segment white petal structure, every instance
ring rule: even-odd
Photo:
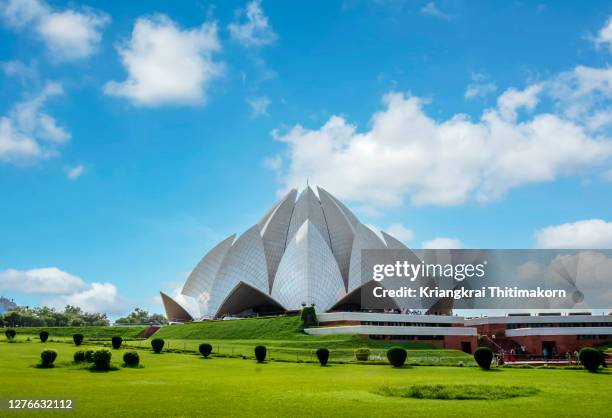
[[[288,193],[274,209],[270,215],[262,220],[259,224],[263,241],[269,277],[269,291],[271,291],[275,275],[287,243],[287,235],[289,226],[294,207],[297,190],[293,190]]]
[[[363,224],[358,224],[356,228],[351,255],[349,270],[348,292],[353,291],[362,285],[361,272],[361,251],[365,249],[384,249],[386,247],[382,240],[373,231]]]
[[[207,306],[214,281],[221,266],[223,260],[235,239],[235,233],[218,244],[204,256],[188,277],[182,289],[182,294],[197,299],[201,312],[207,311]]]
[[[316,227],[308,219],[296,233],[287,248],[278,270],[271,296],[289,310],[299,310],[303,304],[315,304],[317,308],[323,311],[330,309],[338,300],[346,294],[342,278],[335,259],[329,247]]]
[[[263,243],[258,225],[254,225],[242,235],[237,240],[229,250],[224,259],[212,287],[208,310],[208,315],[214,315],[220,307],[223,302],[240,283],[244,283],[265,294],[269,292],[267,265],[264,250]]]
[[[303,303],[316,305],[318,312],[330,310],[341,301],[359,302],[355,290],[361,287],[361,253],[362,249],[406,248],[401,242],[383,232],[384,241],[359,221],[349,209],[331,194],[322,188],[317,188],[318,197],[309,186],[299,194],[295,189],[290,191],[266,213],[262,219],[236,239],[234,234],[220,242],[201,259],[188,278],[181,293],[197,300],[204,318],[244,314],[267,314],[299,310]],[[166,299],[167,314],[178,320],[176,302]]]

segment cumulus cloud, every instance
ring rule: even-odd
[[[251,114],[254,119],[261,116],[269,116],[268,107],[272,102],[265,96],[260,96],[262,97],[257,97],[246,99],[247,104],[251,107]]]
[[[452,15],[449,14],[442,11],[436,6],[435,2],[431,1],[426,4],[421,8],[421,12],[423,15],[430,16],[445,20],[449,20],[452,19]]]
[[[601,219],[590,219],[542,228],[535,233],[536,244],[537,248],[552,249],[612,249],[612,222],[607,222]]]
[[[71,61],[88,57],[96,51],[102,39],[102,29],[110,22],[110,17],[105,13],[88,8],[77,9],[56,10],[42,0],[5,0],[0,3],[0,13],[6,25],[18,30],[32,31],[35,35],[43,41],[54,59],[61,61]]]
[[[414,230],[407,228],[401,224],[397,223],[393,223],[386,228],[385,231],[392,236],[403,242],[407,242],[412,240],[414,236]]]
[[[258,47],[270,44],[276,41],[277,36],[268,22],[268,18],[264,13],[261,6],[261,0],[253,0],[247,4],[246,8],[238,10],[236,13],[237,18],[235,22],[231,23],[228,27],[232,40],[246,47]]]
[[[214,54],[221,50],[216,23],[207,21],[197,28],[183,29],[165,15],[159,14],[154,16],[139,18],[135,23],[130,40],[118,45],[117,49],[123,65],[128,73],[127,79],[121,82],[111,81],[105,85],[105,94],[128,98],[135,105],[154,106],[164,104],[200,104],[206,101],[208,90],[213,80],[223,73],[223,64],[213,59]]]
[[[55,119],[41,109],[45,103],[51,97],[63,94],[63,90],[60,84],[54,83],[48,83],[40,93],[32,98],[18,103],[9,111],[8,115],[0,117],[0,161],[18,163],[16,162],[30,161],[41,158],[46,158],[55,154],[57,146],[62,144],[70,139],[70,134],[63,128],[56,123]]]
[[[460,240],[455,238],[442,237],[438,237],[431,240],[426,241],[422,242],[422,249],[460,249],[465,248],[463,244]]]
[[[593,40],[597,46],[601,46],[606,47],[612,51],[612,17],[610,17],[605,24],[599,31],[597,35]]]
[[[0,290],[26,294],[42,295],[45,299],[42,304],[60,309],[68,304],[78,306],[88,312],[104,312],[111,313],[121,311],[121,305],[116,287],[110,283],[86,283],[82,278],[63,271],[56,267],[49,267],[27,270],[8,269],[0,272]]]
[[[485,109],[477,121],[459,112],[445,120],[437,120],[426,113],[423,99],[400,92],[390,92],[383,97],[384,108],[373,115],[368,129],[362,132],[341,116],[332,116],[322,127],[310,129],[297,125],[284,132],[274,131],[273,137],[287,145],[280,177],[284,190],[303,184],[308,177],[315,183],[325,184],[341,198],[379,207],[400,205],[407,195],[414,205],[459,205],[472,198],[482,203],[501,198],[509,190],[528,184],[553,181],[559,177],[595,173],[612,160],[612,142],[609,136],[593,133],[586,123],[597,113],[602,120],[606,120],[612,95],[612,68],[599,69],[580,66],[546,81],[529,85],[523,89],[510,88],[500,94],[494,107]],[[537,111],[543,96],[553,102],[548,111]]]

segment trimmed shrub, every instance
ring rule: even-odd
[[[84,352],[85,356],[85,361],[90,362],[88,363],[93,363],[94,359],[93,357],[94,351],[95,350],[87,350]]]
[[[39,333],[39,337],[42,343],[46,342],[48,340],[49,334],[47,331],[42,331]]]
[[[199,352],[206,358],[211,354],[212,350],[212,345],[207,343],[203,343],[199,345]]]
[[[360,348],[355,350],[355,356],[357,361],[368,361],[369,359],[370,354],[370,350],[367,348]]]
[[[123,360],[125,364],[126,367],[138,367],[140,359],[139,358],[139,354],[135,351],[126,351],[123,356]]]
[[[165,343],[163,339],[159,338],[153,338],[155,339],[151,340],[151,344],[152,348],[155,353],[161,353]]]
[[[326,348],[320,348],[316,350],[316,355],[321,365],[322,366],[328,365],[327,364],[329,358],[330,352],[327,348]]]
[[[13,340],[14,339],[16,335],[16,331],[12,329],[9,329],[5,331],[6,338],[9,340]]]
[[[407,352],[404,348],[400,347],[393,347],[387,350],[386,356],[389,362],[393,367],[402,367],[407,359]]]
[[[108,370],[110,367],[110,363],[112,355],[111,351],[107,349],[102,349],[94,351],[93,356],[94,368],[97,370]]]
[[[113,336],[111,339],[112,346],[114,349],[118,349],[121,347],[122,343],[122,337],[118,336]]]
[[[493,359],[493,352],[490,348],[486,347],[478,347],[474,352],[474,358],[476,362],[481,368],[485,370],[489,370],[491,366],[491,363]]]
[[[57,351],[49,349],[41,351],[41,362],[40,366],[45,368],[52,367],[53,367],[53,363],[57,357]]]
[[[80,346],[83,341],[84,337],[82,334],[74,334],[73,337],[74,344],[77,346]]]
[[[81,363],[85,361],[86,359],[85,355],[85,351],[81,350],[79,350],[74,353],[73,358],[75,363]]]
[[[309,307],[304,306],[302,309],[301,314],[301,319],[303,323],[303,326],[306,327],[317,326],[318,322],[314,305],[313,305]]]
[[[585,347],[580,350],[579,355],[579,359],[581,364],[590,372],[596,372],[601,364],[603,356],[601,352],[596,349],[589,347]]]
[[[254,352],[258,363],[263,363],[265,359],[267,354],[267,350],[265,346],[259,345],[255,347]]]

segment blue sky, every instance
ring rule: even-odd
[[[394,233],[411,247],[448,246],[491,248],[612,247],[612,142],[610,138],[612,83],[612,6],[607,2],[494,2],[430,1],[258,2],[238,1],[208,2],[44,2],[40,0],[0,0],[0,204],[0,293],[22,304],[73,303],[118,314],[139,306],[161,312],[156,294],[161,289],[173,293],[204,253],[222,239],[255,223],[287,187],[319,184],[346,202],[365,223]],[[61,293],[42,283],[64,284]]]

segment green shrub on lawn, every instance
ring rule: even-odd
[[[48,350],[43,350],[41,353],[41,362],[40,367],[46,368],[53,367],[54,362],[57,357],[57,351],[50,349],[46,349]]]
[[[211,354],[212,350],[212,345],[207,343],[203,343],[199,345],[199,352],[206,358]]]
[[[47,331],[41,331],[39,334],[40,341],[44,343],[45,342],[48,340],[49,334]]]
[[[151,342],[151,344],[152,348],[155,353],[161,353],[165,343],[163,339],[159,338],[154,338]]]
[[[387,358],[390,364],[394,367],[402,367],[407,359],[407,352],[404,348],[400,347],[393,347],[387,350]]]
[[[354,353],[357,361],[368,361],[369,359],[370,353],[370,349],[368,348],[357,348]]]
[[[75,363],[81,363],[85,361],[86,360],[85,355],[85,351],[83,350],[79,350],[74,353],[73,358]]]
[[[86,350],[84,354],[85,354],[85,361],[90,362],[88,363],[93,363],[94,359],[93,354],[94,354],[94,350],[89,349],[91,350]]]
[[[493,352],[490,348],[486,347],[478,347],[474,353],[474,358],[476,362],[481,368],[485,370],[489,370],[491,366],[491,363],[493,359]]]
[[[135,351],[128,351],[124,353],[123,358],[124,363],[126,367],[138,367],[140,359],[139,358],[139,354]]]
[[[316,350],[316,355],[321,365],[322,366],[326,366],[328,362],[330,351],[326,348],[320,348]]]
[[[265,360],[267,354],[267,350],[265,346],[261,345],[259,345],[255,347],[254,352],[258,363],[263,363]]]
[[[115,349],[119,349],[121,347],[122,343],[122,337],[118,336],[113,336],[111,339],[111,343],[113,348]]]
[[[16,335],[16,331],[12,329],[9,329],[5,331],[6,338],[10,341],[14,339]]]
[[[95,351],[94,351],[93,355],[94,369],[99,370],[110,370],[110,363],[112,355],[111,351],[107,349],[100,349]]]
[[[579,359],[581,364],[590,372],[597,372],[598,368],[602,363],[603,358],[603,354],[599,350],[589,347],[585,347],[580,350],[579,355]]]
[[[83,341],[84,337],[83,334],[78,334],[78,333],[73,335],[73,339],[74,343],[76,346],[80,346]]]

